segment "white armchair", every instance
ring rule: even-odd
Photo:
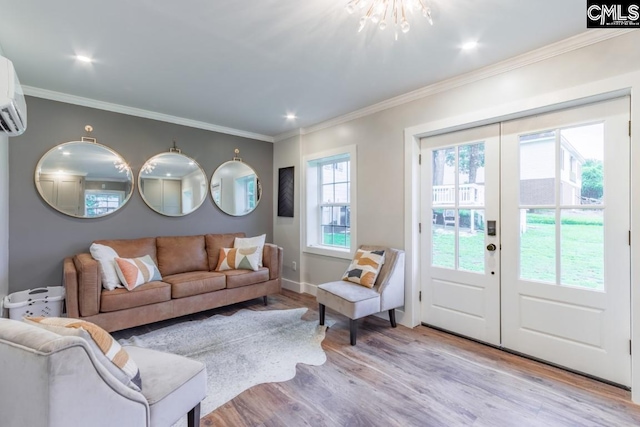
[[[385,250],[385,261],[372,289],[353,283],[341,280],[322,284],[318,286],[316,298],[319,304],[319,315],[320,325],[324,325],[325,319],[325,307],[328,307],[350,318],[350,345],[356,345],[357,319],[384,311],[388,311],[392,328],[396,328],[395,309],[404,305],[404,292],[405,288],[404,279],[404,251],[380,246],[362,245],[359,249],[368,250]]]
[[[134,391],[115,378],[96,358],[86,341],[80,337],[64,336],[23,322],[0,318],[0,424],[10,426],[50,427],[99,426],[139,427],[144,426],[171,426],[187,413],[189,426],[199,426],[200,401],[206,396],[206,368],[202,363],[180,356],[137,347],[126,347],[127,352],[139,367],[143,385],[142,392]]]

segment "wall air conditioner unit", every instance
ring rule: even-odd
[[[17,136],[22,134],[26,130],[27,124],[27,107],[23,92],[14,68],[12,62],[5,58],[0,56],[0,132],[4,132],[10,136]]]

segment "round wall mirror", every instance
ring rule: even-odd
[[[225,213],[234,216],[243,216],[253,211],[257,206],[261,198],[262,189],[259,178],[253,168],[240,160],[232,160],[224,163],[216,169],[211,180],[211,194],[216,205]]]
[[[130,198],[134,187],[131,168],[119,154],[110,148],[97,143],[84,141],[74,141],[61,144],[48,151],[36,165],[35,182],[38,192],[49,205],[60,212],[77,218],[93,218],[106,216],[120,209]]]
[[[142,167],[138,176],[138,183],[140,194],[147,205],[158,213],[169,216],[185,216],[200,207],[206,198],[207,190],[207,177],[200,165],[193,159],[177,151],[159,154],[149,159]]]

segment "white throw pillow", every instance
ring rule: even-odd
[[[115,259],[118,255],[115,250],[108,246],[94,243],[90,247],[90,253],[95,260],[99,262],[100,266],[102,282],[103,287],[108,290],[113,290],[118,287],[124,287],[119,278],[115,266]]]
[[[263,250],[265,243],[266,238],[266,234],[264,234],[259,236],[247,238],[242,238],[236,237],[234,243],[234,248],[244,248],[257,247],[259,256],[258,261],[258,266],[263,268]]]

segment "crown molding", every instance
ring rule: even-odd
[[[213,124],[155,112],[147,110],[120,105],[67,94],[29,86],[23,86],[24,94],[31,96],[92,108],[160,121],[226,134],[257,140],[274,143],[274,137],[256,133],[225,127]]]
[[[406,93],[326,121],[304,128],[300,128],[300,133],[303,135],[331,127],[360,118],[442,92],[466,85],[542,61],[635,31],[638,29],[593,29],[560,41],[482,68]]]
[[[283,141],[293,137],[303,135],[303,132],[304,128],[298,128],[290,131],[279,134],[273,137],[274,141],[274,143]]]

